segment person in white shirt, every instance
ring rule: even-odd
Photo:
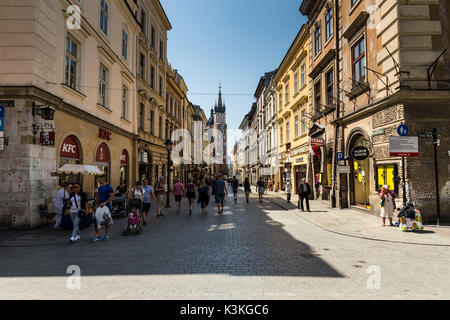
[[[54,207],[56,214],[56,219],[55,223],[54,228],[57,229],[61,228],[61,222],[64,209],[65,202],[69,199],[69,195],[68,191],[70,187],[70,184],[66,182],[63,182],[61,187],[58,191],[56,197],[55,204],[54,202]]]

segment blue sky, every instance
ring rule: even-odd
[[[160,0],[173,27],[168,34],[168,58],[173,68],[178,69],[188,85],[190,101],[202,107],[208,117],[212,106],[217,98],[219,81],[222,81],[222,89],[227,107],[227,120],[229,129],[237,129],[246,113],[251,109],[251,103],[255,101],[253,94],[261,76],[266,72],[272,71],[278,67],[301,27],[307,20],[299,11],[301,0]]]

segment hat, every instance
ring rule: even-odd
[[[385,185],[381,188],[388,190],[390,189],[388,185]]]

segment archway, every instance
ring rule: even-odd
[[[66,164],[83,164],[81,144],[76,136],[71,135],[66,137],[63,141],[61,145],[59,156],[59,168]],[[62,185],[63,182],[74,183],[78,183],[82,184],[83,176],[70,174],[70,175],[65,174],[61,174],[59,177],[59,185]]]
[[[350,178],[350,200],[352,205],[364,208],[370,208],[370,203],[369,199],[370,191],[370,181],[371,171],[370,166],[369,157],[363,160],[354,159],[352,155],[352,150],[356,147],[364,147],[369,149],[369,144],[367,139],[360,133],[356,133],[351,139],[349,146],[349,153],[351,161],[350,166],[351,171]]]

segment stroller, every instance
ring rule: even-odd
[[[140,211],[141,206],[141,202],[142,201],[133,199],[129,203],[128,219],[126,231],[125,229],[122,236],[135,235],[140,235],[142,231],[142,226],[141,209]]]
[[[127,200],[125,196],[118,196],[116,195],[112,202],[112,206],[111,215],[115,218],[123,217],[127,216],[128,213],[127,208]]]

